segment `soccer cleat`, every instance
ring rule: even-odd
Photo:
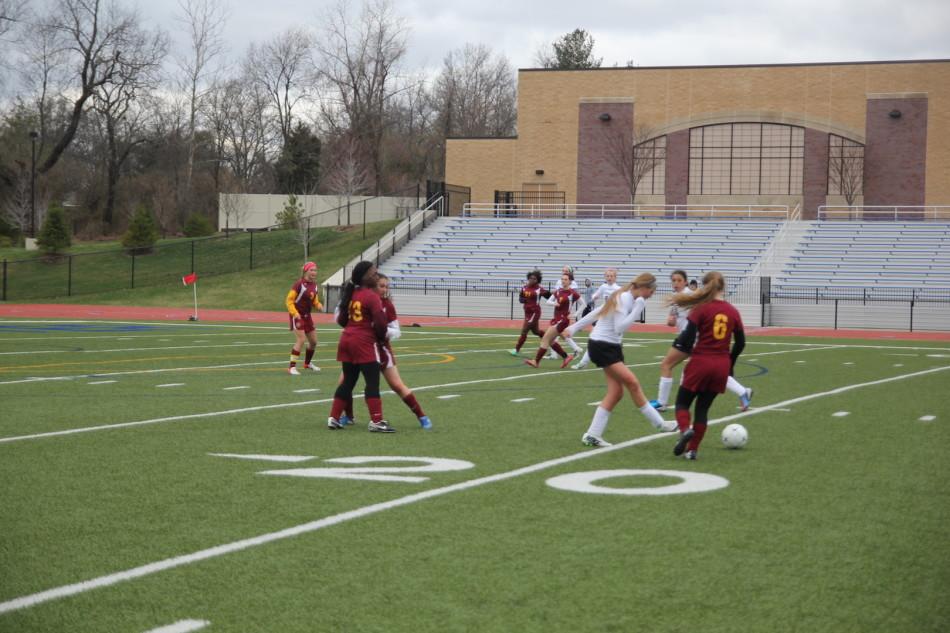
[[[520,352],[516,349],[511,349],[510,351],[509,349],[509,354],[515,357],[516,357],[520,356]]]
[[[572,362],[576,355],[572,354],[564,358],[562,362],[561,367],[562,369],[566,367]]]
[[[673,432],[678,430],[678,423],[674,420],[664,420],[663,423],[658,430],[662,432]]]
[[[657,400],[651,400],[649,403],[651,407],[660,412],[664,412],[668,410],[667,406],[661,403]]]
[[[589,360],[584,360],[586,359],[582,357],[580,361],[572,366],[572,370],[573,369],[577,370],[585,368],[589,362]]]
[[[686,452],[685,456],[684,456],[686,460],[694,461],[698,459],[697,452],[698,451],[692,450]]]
[[[342,421],[329,417],[327,422],[327,426],[329,430],[339,430],[345,428],[345,425],[340,422]]]
[[[370,432],[387,433],[393,433],[397,430],[390,426],[387,421],[383,420],[377,422],[370,421],[368,424],[368,429]]]
[[[338,421],[341,428],[349,425],[353,425],[356,421],[345,414],[341,415]]]
[[[552,350],[550,351],[549,351],[546,357],[547,359],[556,360],[558,359],[558,354]]]
[[[740,396],[740,410],[744,412],[748,410],[751,404],[753,394],[753,390],[751,388],[747,388],[745,393]]]
[[[673,449],[673,453],[676,457],[682,455],[688,443],[694,435],[694,430],[690,428],[680,434],[680,436]]]
[[[596,447],[608,447],[613,445],[601,438],[589,433],[584,433],[582,436],[582,443],[587,446]]]
[[[432,428],[432,424],[428,416],[420,416],[419,421],[422,429],[429,430]]]
[[[528,359],[524,361],[525,364],[530,366],[534,368],[538,368],[539,366],[538,362],[533,359]]]
[[[311,364],[305,364],[303,369],[312,371],[317,372],[321,371],[321,370],[318,366]]]
[[[291,375],[300,375],[300,373],[298,369],[294,366],[288,368],[288,373]]]

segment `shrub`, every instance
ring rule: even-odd
[[[136,253],[146,253],[151,251],[158,238],[158,232],[155,221],[151,213],[144,205],[140,205],[136,210],[128,229],[123,237],[122,244],[127,248],[131,249]]]
[[[37,240],[38,244],[46,254],[50,255],[59,253],[71,245],[71,239],[65,213],[62,207],[54,204],[49,208],[46,219]]]
[[[216,232],[210,221],[204,214],[198,213],[193,213],[188,218],[184,226],[184,233],[186,237],[201,237],[210,236]]]
[[[276,220],[280,228],[285,229],[289,229],[298,228],[301,220],[303,217],[304,210],[294,194],[290,194],[282,210],[276,214]]]

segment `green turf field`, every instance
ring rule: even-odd
[[[384,395],[385,416],[399,431],[389,436],[366,432],[366,408],[357,400],[358,426],[330,433],[324,426],[338,371],[333,361],[337,329],[321,327],[317,359],[325,371],[292,377],[284,372],[292,336],[280,325],[0,321],[0,632],[100,632],[192,631],[224,632],[633,631],[670,632],[944,632],[950,629],[950,468],[945,449],[950,439],[950,342],[751,338],[736,375],[756,392],[752,410],[741,414],[729,393],[715,401],[713,416],[745,424],[751,440],[741,451],[721,448],[720,425],[711,427],[696,463],[672,457],[673,435],[657,435],[627,399],[615,412],[605,436],[614,447],[590,450],[579,443],[604,388],[600,370],[559,370],[552,360],[535,371],[505,353],[516,337],[509,331],[409,327],[396,346],[401,372],[434,422],[434,430],[424,432],[398,398]],[[627,335],[625,355],[652,398],[669,337],[634,332]],[[549,485],[557,477],[584,473],[593,489],[582,493]],[[663,494],[676,484],[711,480],[728,485],[703,492]]]

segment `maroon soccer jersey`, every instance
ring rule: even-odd
[[[717,299],[691,309],[687,320],[697,325],[697,339],[692,350],[692,356],[713,355],[723,355],[728,356],[730,352],[730,345],[733,331],[744,330],[740,314],[734,306],[725,301]]]
[[[570,309],[572,303],[580,299],[580,295],[576,290],[568,288],[558,288],[554,294],[556,302],[554,309],[554,314],[552,319],[552,323],[556,321],[564,320],[569,317]]]
[[[380,297],[374,289],[356,288],[347,307],[348,318],[338,345],[337,360],[359,364],[378,361],[377,342],[385,340],[387,320]]]
[[[386,316],[386,322],[389,323],[394,321],[398,319],[397,313],[394,305],[390,299],[386,298],[381,298],[381,302],[383,311]]]
[[[523,300],[525,314],[540,311],[539,299],[551,297],[551,293],[540,285],[533,286],[525,285],[521,291],[521,296]]]
[[[291,290],[293,297],[288,296],[288,300],[292,299],[295,306],[300,314],[309,314],[314,305],[318,303],[317,295],[318,289],[316,282],[309,282],[301,279],[294,284]]]

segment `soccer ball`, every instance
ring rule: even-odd
[[[738,449],[744,447],[748,440],[748,433],[745,427],[739,424],[731,424],[723,429],[722,436],[722,441],[725,447],[732,449]]]

